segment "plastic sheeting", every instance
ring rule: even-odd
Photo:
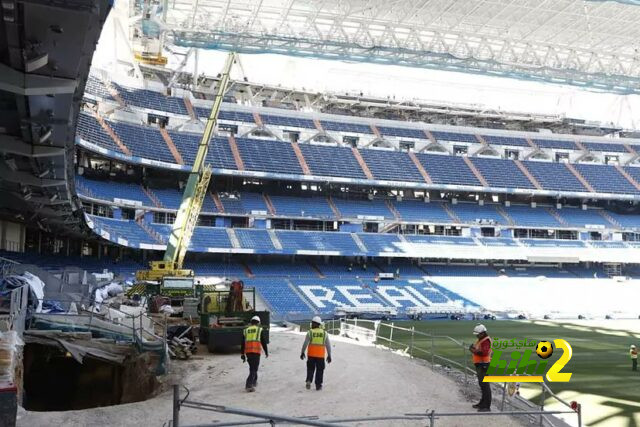
[[[44,289],[45,285],[43,281],[38,277],[29,272],[25,272],[21,275],[11,275],[4,278],[0,281],[0,292],[6,294],[15,289],[21,288],[23,286],[29,286],[30,290],[29,293],[28,304],[29,308],[36,312],[42,312],[42,306],[44,295]]]
[[[104,286],[95,290],[94,299],[96,307],[99,307],[103,301],[109,298],[114,297],[124,292],[124,288],[120,283],[116,282],[112,282]]]

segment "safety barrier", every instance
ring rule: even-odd
[[[130,342],[141,352],[154,352],[160,355],[156,372],[159,376],[167,372],[167,362],[168,344],[166,339],[168,326],[166,316],[164,323],[160,323],[141,312],[137,314],[132,314],[110,307],[103,313],[95,312],[88,297],[80,300],[55,300],[64,304],[74,304],[77,308],[76,312],[70,311],[63,313],[35,313],[31,325],[35,329],[53,329],[68,332],[89,332],[96,336],[122,342]],[[162,331],[163,336],[156,334],[156,330]],[[84,310],[85,306],[90,308]]]
[[[469,343],[457,340],[449,336],[431,334],[415,330],[415,327],[407,328],[397,326],[393,323],[387,323],[380,321],[356,319],[334,319],[326,322],[325,326],[327,331],[332,334],[363,339],[392,350],[402,351],[411,358],[417,358],[425,360],[433,366],[444,365],[455,368],[463,374],[465,384],[469,383],[470,377],[474,381],[476,374],[470,365]],[[505,406],[510,406],[514,409],[528,414],[532,422],[536,422],[541,426],[546,425],[555,426],[554,421],[549,418],[553,411],[544,411],[546,400],[550,398],[568,409],[557,413],[575,414],[577,418],[577,424],[581,427],[581,408],[579,404],[573,406],[559,397],[544,383],[527,383],[528,387],[539,387],[540,401],[537,405],[517,395],[507,399],[509,392],[506,382],[501,387],[500,411],[505,411]],[[459,358],[446,357],[442,354],[460,354]],[[530,408],[540,408],[534,415]]]
[[[183,407],[205,411],[252,417],[244,421],[217,422],[205,425],[210,426],[235,426],[267,424],[273,426],[277,424],[287,424],[332,427],[345,426],[352,423],[364,423],[378,421],[428,421],[430,427],[434,427],[439,419],[476,416],[494,417],[499,419],[506,416],[530,416],[543,418],[552,415],[576,413],[572,411],[555,411],[533,410],[494,412],[487,412],[483,413],[475,412],[454,413],[440,412],[433,410],[422,413],[408,413],[397,415],[391,415],[334,419],[321,419],[317,416],[296,417],[269,413],[208,403],[189,400],[190,392],[185,386],[186,394],[181,400],[180,393],[180,385],[173,384],[173,391],[172,420],[168,423],[169,427],[199,427],[196,425],[182,426],[180,422],[180,412]]]
[[[542,426],[554,426],[564,424],[551,416],[564,414],[577,416],[577,427],[582,426],[580,405],[573,407],[553,393],[545,384],[541,382],[541,400],[538,406],[518,396],[513,399],[506,400],[508,392],[506,382],[502,388],[502,396],[499,412],[473,412],[451,413],[430,410],[423,413],[411,413],[353,418],[331,419],[322,419],[317,416],[295,417],[189,400],[190,392],[185,386],[186,396],[180,398],[180,384],[173,384],[173,402],[172,419],[168,425],[172,427],[180,427],[180,410],[186,408],[251,417],[246,420],[211,423],[207,426],[226,426],[291,424],[317,426],[344,426],[354,423],[364,423],[378,421],[426,421],[430,427],[434,427],[440,419],[484,416],[491,417],[490,423],[498,423],[500,418],[507,416],[527,417],[529,422]],[[469,353],[464,343],[448,336],[435,335],[417,331],[413,328],[405,328],[378,321],[336,319],[325,322],[325,329],[332,334],[349,336],[378,344],[384,341],[386,349],[402,349],[411,358],[420,358],[430,362],[434,367],[441,362],[456,367],[464,374],[465,383],[469,381],[469,373],[475,376],[475,372],[468,365]],[[544,406],[548,397],[553,398],[568,409],[562,410],[545,410]],[[458,350],[461,357],[458,361],[438,354],[439,349],[444,351],[448,347]],[[296,329],[303,330],[308,329],[308,322],[301,325],[295,325]],[[409,345],[398,338],[409,338]],[[430,343],[426,348],[421,345],[422,342]],[[504,410],[507,405],[511,406],[513,410]]]

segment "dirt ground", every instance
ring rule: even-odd
[[[465,398],[458,384],[417,361],[374,347],[355,344],[346,339],[333,339],[333,362],[325,370],[325,385],[323,391],[306,390],[304,386],[306,365],[299,357],[303,336],[294,332],[274,329],[271,334],[270,357],[261,361],[258,389],[253,394],[244,391],[244,382],[248,373],[248,366],[242,362],[238,354],[223,355],[199,354],[192,360],[172,362],[175,375],[190,391],[189,400],[290,416],[316,416],[323,419],[397,415],[425,412],[432,409],[438,412],[472,412],[471,402]],[[18,420],[19,427],[60,426],[157,426],[168,425],[171,418],[172,396],[170,391],[166,391],[144,402],[78,411],[40,413],[20,410]],[[488,425],[517,426],[522,425],[516,420],[502,416],[488,417],[443,418],[436,421],[435,426],[484,426]],[[246,417],[182,408],[180,415],[182,425],[248,420]],[[384,421],[375,423],[352,423],[348,425],[407,426],[429,425],[427,421]],[[470,387],[478,389],[477,383],[471,382]]]

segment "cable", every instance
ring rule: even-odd
[[[180,401],[179,406],[182,406],[183,404],[187,399],[190,394],[190,391],[186,386],[182,385],[182,387],[186,390],[186,394],[184,398]]]

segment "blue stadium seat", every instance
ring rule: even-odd
[[[431,131],[431,134],[440,142],[462,142],[478,144],[479,142],[474,134],[463,133],[440,131]]]
[[[418,153],[416,155],[420,162],[427,172],[435,184],[462,185],[481,186],[481,184],[467,165],[462,157],[446,155],[437,155]]]
[[[610,211],[606,211],[621,227],[631,229],[636,229],[636,230],[640,229],[640,215],[636,214],[629,214],[619,213]]]
[[[315,124],[313,120],[300,118],[281,116],[277,115],[263,114],[259,114],[264,124],[289,127],[304,128],[315,129]]]
[[[300,144],[299,146],[313,175],[324,176],[335,176],[351,178],[367,179],[363,171],[350,148],[333,146],[325,146],[306,144]]]
[[[254,262],[250,262],[249,266],[251,270],[256,277],[274,276],[285,277],[290,277],[294,278],[299,277],[311,277],[316,278],[318,277],[317,273],[312,269],[310,265],[303,261],[290,262],[282,261],[266,261],[258,262],[257,260]]]
[[[589,241],[590,245],[594,247],[594,248],[598,248],[623,249],[628,249],[628,247],[624,242],[620,241],[603,241],[591,240],[593,241]]]
[[[494,268],[490,266],[478,266],[456,265],[427,265],[422,267],[432,276],[459,277],[498,277],[498,271]]]
[[[249,213],[256,211],[263,211],[267,212],[269,211],[265,200],[262,194],[258,193],[242,192],[240,195],[240,199],[244,212]]]
[[[343,218],[357,218],[367,216],[383,217],[386,219],[394,219],[394,215],[388,208],[384,201],[379,199],[370,200],[351,200],[339,198],[332,198],[333,201]]]
[[[424,179],[407,153],[390,150],[372,149],[361,149],[360,153],[373,175],[375,179],[383,180],[402,181],[424,182]]]
[[[563,225],[549,212],[545,208],[540,206],[533,208],[529,206],[517,205],[512,205],[509,207],[504,207],[505,211],[511,218],[516,226],[533,227],[552,227],[561,228]]]
[[[390,263],[380,261],[375,263],[375,266],[383,272],[390,273],[399,273],[401,277],[422,277],[428,274],[417,265],[413,263],[409,260],[387,258],[387,260],[390,260]]]
[[[565,164],[559,163],[544,162],[538,161],[524,161],[523,164],[540,184],[545,190],[586,192],[587,190],[571,171],[567,168]]]
[[[489,158],[471,157],[471,161],[491,187],[535,189],[535,187],[513,161],[507,160]]]
[[[373,306],[382,307],[388,306],[374,295],[371,288],[364,286],[356,277],[346,278],[337,278],[333,277],[330,279],[316,279],[308,278],[290,279],[293,284],[306,298],[314,307],[318,312],[328,314],[333,313],[335,309],[346,307],[357,307],[363,309]],[[359,296],[357,305],[343,293],[346,292],[350,295],[355,295]]]
[[[260,252],[277,252],[271,240],[267,230],[242,229],[238,228],[234,230],[242,248],[250,249],[254,249]]]
[[[127,87],[112,83],[127,105],[167,112],[179,115],[189,115],[183,100],[177,97],[167,96],[159,92],[145,89],[138,89]]]
[[[111,181],[106,181],[87,179],[77,174],[76,178],[78,193],[83,194],[82,188],[86,188],[89,192],[88,196],[102,200],[111,201],[115,201],[116,198],[136,201],[140,201],[144,206],[153,206],[152,202],[144,193],[142,185],[138,184],[127,183]]]
[[[224,109],[219,112],[218,119],[219,121],[236,122],[247,123],[255,125],[255,121],[254,117],[252,113],[235,111],[225,110]],[[211,109],[209,108],[196,107],[195,110],[198,116],[205,118],[209,117]]]
[[[485,237],[479,237],[478,239],[484,246],[495,247],[517,247],[518,245],[516,241],[510,238]]]
[[[574,150],[578,150],[578,148],[574,141],[567,140],[545,139],[533,139],[533,141],[538,147],[543,148],[557,149]]]
[[[331,121],[321,120],[321,124],[324,130],[332,131],[347,132],[366,134],[372,134],[373,131],[369,125],[354,123]]]
[[[282,230],[277,230],[276,233],[285,251],[293,252],[298,251],[334,251],[344,253],[360,253],[360,250],[349,233],[335,232],[290,231]]]
[[[508,146],[531,147],[525,138],[506,136],[483,135],[483,139],[489,144],[496,145]]]
[[[175,189],[165,189],[153,188],[151,190],[158,199],[162,205],[165,208],[178,210],[182,201],[182,193]]]
[[[591,185],[596,191],[601,192],[632,194],[636,194],[640,193],[629,181],[612,166],[589,164],[576,164],[574,166],[578,171]]]
[[[599,214],[599,210],[593,209],[583,210],[579,208],[565,207],[555,211],[567,222],[569,226],[576,227],[584,227],[588,225],[595,225],[607,227],[612,227],[613,225],[602,216]]]
[[[236,138],[238,148],[245,166],[246,170],[276,173],[285,173],[302,175],[302,170],[296,156],[290,143],[244,138]]]
[[[92,75],[88,75],[87,82],[85,88],[85,92],[106,100],[113,100],[113,98],[102,81],[99,77]]]
[[[627,149],[626,149],[622,143],[595,142],[581,142],[584,147],[591,151],[602,152],[611,152],[624,153],[628,153]]]
[[[403,200],[402,202],[392,201],[393,205],[400,215],[403,221],[443,224],[454,223],[453,219],[448,215],[441,202],[432,202],[426,203],[421,201],[407,200]]]
[[[98,122],[96,118],[86,113],[82,112],[78,115],[77,130],[77,136],[85,141],[119,153],[121,153],[121,151],[107,132],[102,127]]]
[[[90,215],[89,216],[95,226],[109,233],[111,241],[117,241],[120,239],[124,239],[128,242],[127,246],[134,247],[138,247],[142,244],[147,244],[151,245],[158,244],[151,236],[134,221],[126,220],[121,220]]]
[[[304,197],[282,196],[270,196],[271,201],[276,211],[276,214],[280,216],[297,217],[308,217],[329,219],[336,217],[328,203],[326,197]]]
[[[243,266],[234,261],[220,261],[216,260],[198,261],[187,259],[184,264],[185,268],[194,270],[196,276],[222,276],[246,281],[247,277]]]
[[[381,135],[386,136],[393,136],[410,138],[419,139],[427,139],[426,133],[420,129],[400,128],[396,127],[376,126]]]
[[[124,122],[108,121],[109,125],[131,152],[134,156],[171,163],[177,163],[168,149],[157,127],[130,124]]]
[[[219,194],[220,200],[224,208],[224,213],[235,214],[239,214],[241,215],[249,213],[245,209],[239,194]]]
[[[290,288],[288,283],[285,279],[277,278],[253,278],[244,280],[245,286],[254,287],[274,312],[280,314],[289,314],[287,315],[304,314],[308,315],[313,312],[310,307],[301,299],[299,295]]]
[[[396,252],[406,252],[401,247],[403,243],[396,234],[366,233],[358,233],[358,235],[370,253],[377,254],[375,253]]]
[[[405,235],[406,239],[412,243],[425,244],[457,245],[470,246],[477,246],[473,239],[468,237],[451,236],[435,235]]]
[[[482,206],[475,203],[458,203],[449,205],[451,209],[463,223],[469,223],[473,224],[488,221],[496,223],[494,224],[508,225],[508,221],[496,210],[496,206],[492,204],[486,204]]]
[[[569,248],[582,248],[586,247],[582,241],[576,240],[568,240],[546,239],[521,239],[521,242],[528,246],[535,247],[546,247]]]

